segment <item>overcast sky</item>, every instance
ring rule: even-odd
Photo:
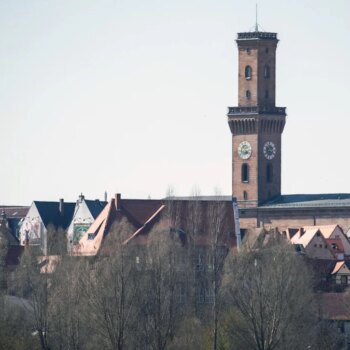
[[[227,122],[227,106],[237,106],[237,64],[236,32],[253,30],[255,19],[255,0],[46,0],[9,1],[1,0],[0,5],[0,102],[1,136],[0,204],[29,204],[34,200],[59,200],[75,201],[81,191],[90,199],[102,198],[105,191],[111,196],[117,191],[130,198],[164,197],[168,186],[174,186],[176,195],[189,195],[194,187],[200,188],[202,194],[212,194],[217,187],[224,194],[231,194],[231,136]],[[282,193],[307,193],[350,192],[349,170],[350,128],[350,0],[297,0],[291,1],[259,0],[259,23],[265,31],[276,31],[280,40],[277,52],[277,105],[287,107],[287,123],[283,134],[282,173]]]

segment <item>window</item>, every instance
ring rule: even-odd
[[[264,79],[269,79],[270,77],[270,69],[268,65],[265,65],[264,68]]]
[[[248,195],[247,191],[244,191],[243,194],[243,198],[244,200],[248,200]]]
[[[251,52],[251,49],[249,48],[247,48],[246,51],[249,56]]]
[[[347,285],[348,283],[348,277],[344,275],[342,275],[341,278],[341,284],[343,285]]]
[[[94,234],[90,233],[88,235],[88,240],[93,240],[94,238]]]
[[[241,178],[242,182],[246,182],[245,183],[249,182],[249,168],[248,164],[244,163],[243,165],[242,163],[241,174]]]
[[[266,99],[269,98],[269,91],[267,90],[265,90],[265,97]]]
[[[266,179],[268,183],[272,183],[273,179],[273,165],[269,163],[268,165],[267,163],[266,172]]]
[[[251,99],[251,93],[248,89],[246,92],[246,97],[247,99]]]
[[[249,65],[245,67],[245,76],[246,80],[251,80],[252,78],[252,69]]]
[[[267,47],[265,50],[265,53],[268,53],[269,51],[269,49]]]

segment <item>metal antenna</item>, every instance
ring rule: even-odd
[[[258,5],[256,2],[256,17],[255,30],[256,32],[260,31],[258,29]]]

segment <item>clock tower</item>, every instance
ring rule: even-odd
[[[286,107],[276,107],[275,101],[276,75],[276,50],[278,42],[277,33],[262,32],[257,30],[253,32],[238,33],[237,42],[239,55],[238,94],[238,107],[228,107],[228,121],[232,136],[232,195],[237,198],[239,208],[255,207],[281,194],[281,137],[285,123]]]

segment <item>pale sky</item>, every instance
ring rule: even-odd
[[[46,0],[0,0],[0,102],[1,138],[0,204],[28,205],[34,200],[76,200],[81,191],[90,199],[101,198],[106,190],[110,198],[116,191],[126,198],[159,198],[164,196],[168,186],[174,186],[176,195],[189,195],[195,186],[204,194],[212,194],[217,187],[224,194],[231,194],[231,136],[226,117],[227,106],[237,106],[237,60],[236,33],[254,29],[256,0]],[[283,134],[282,173],[282,193],[313,193],[350,192],[349,172],[350,126],[350,0],[296,0],[292,1],[260,0],[258,21],[264,30],[277,32],[280,40],[277,52],[277,106],[287,107],[287,123]]]

